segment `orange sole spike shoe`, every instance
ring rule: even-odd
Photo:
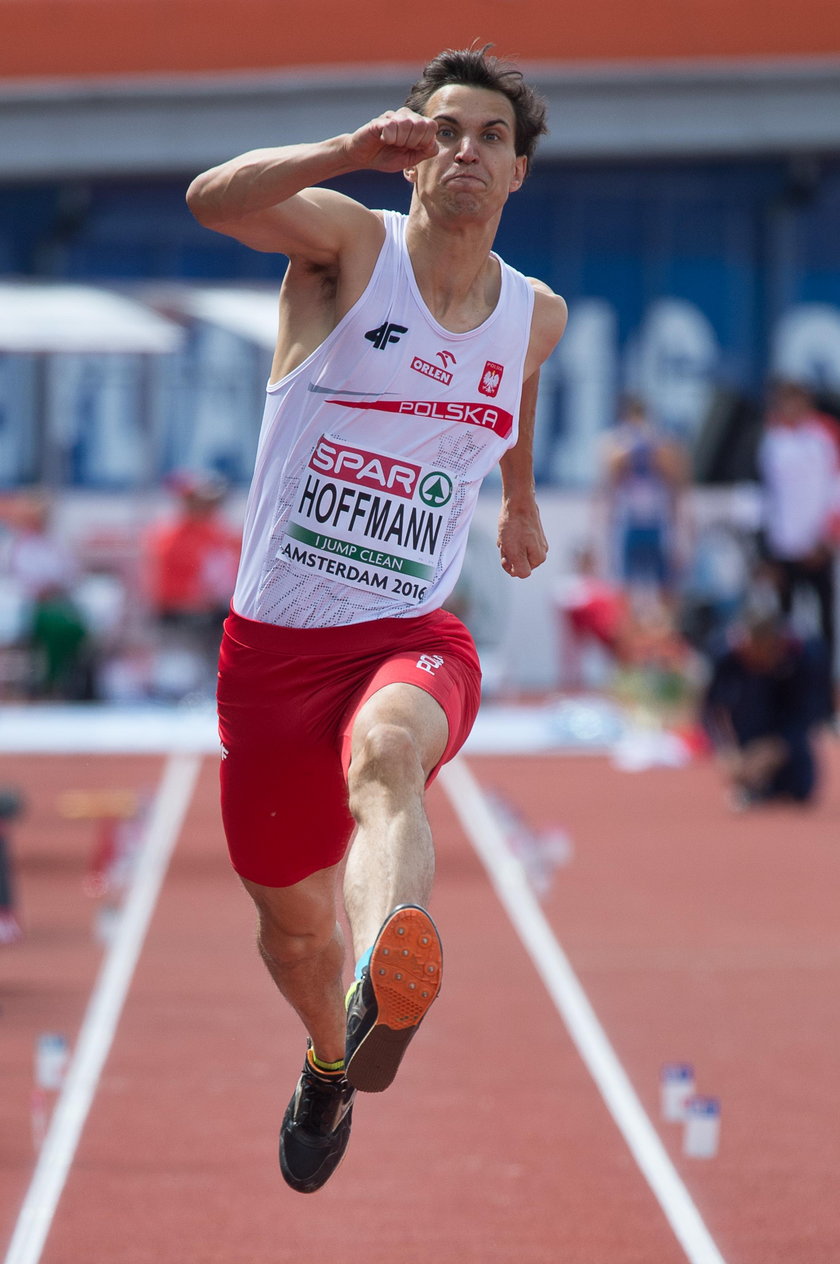
[[[373,947],[370,962],[352,993],[348,1004],[345,1060],[347,1080],[362,1092],[381,1092],[391,1084],[407,1047],[440,990],[442,975],[442,946],[436,927],[427,912],[418,906],[404,905],[395,909],[383,923]]]

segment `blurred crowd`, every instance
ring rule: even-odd
[[[798,381],[776,381],[770,388],[753,464],[761,503],[760,521],[748,524],[724,517],[698,525],[687,508],[693,483],[691,455],[649,415],[642,398],[627,396],[602,442],[598,511],[591,537],[578,542],[571,566],[557,576],[554,596],[561,627],[562,662],[558,674],[563,689],[606,688],[627,710],[671,723],[692,723],[717,754],[734,803],[746,806],[775,796],[808,802],[818,783],[812,736],[821,728],[837,727],[834,681],[838,660],[835,576],[840,535],[840,422]],[[214,473],[182,472],[169,479],[164,492],[119,540],[105,529],[74,548],[55,518],[50,498],[38,489],[0,495],[0,699],[95,701],[212,699],[217,649],[236,574],[241,539],[226,482]],[[470,625],[481,649],[489,623],[498,631],[483,578],[498,569],[492,542],[474,534],[461,580],[449,603]],[[487,692],[493,692],[493,655],[486,654]]]
[[[818,790],[819,771],[815,742],[821,730],[838,731],[835,676],[838,661],[836,568],[840,533],[840,423],[834,413],[822,410],[804,384],[780,379],[772,384],[755,457],[761,519],[749,529],[733,521],[715,521],[698,534],[684,509],[691,478],[689,455],[649,417],[642,400],[628,397],[604,444],[599,530],[579,548],[572,571],[557,584],[557,606],[562,623],[566,679],[579,686],[605,682],[628,709],[662,722],[694,727],[698,739],[716,754],[733,807],[744,808],[772,800],[810,802]]]
[[[175,474],[167,483],[168,508],[152,514],[136,529],[96,529],[74,549],[56,522],[52,500],[40,490],[13,492],[0,498],[0,697],[7,699],[122,702],[146,700],[177,701],[212,698],[221,630],[232,592],[240,550],[240,533],[224,512],[229,488],[219,476],[200,472]]]

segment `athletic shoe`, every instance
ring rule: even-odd
[[[344,1076],[330,1077],[319,1074],[307,1058],[298,1084],[284,1116],[280,1133],[279,1156],[281,1171],[286,1183],[296,1191],[304,1193],[314,1192],[323,1186],[338,1166],[345,1152],[350,1136],[354,1090]]]
[[[346,1075],[353,1087],[366,1092],[381,1092],[392,1083],[407,1046],[440,990],[442,970],[442,949],[439,935],[428,913],[417,905],[398,906],[382,925],[373,947],[370,962],[349,998],[345,1055]]]

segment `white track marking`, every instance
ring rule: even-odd
[[[587,997],[545,917],[518,859],[512,854],[482,791],[462,759],[458,759],[443,768],[439,778],[467,835],[486,868],[498,896],[555,1003],[582,1058],[691,1264],[726,1264],[642,1106]]]
[[[5,1259],[5,1264],[38,1264],[45,1243],[105,1064],[170,857],[192,797],[201,762],[198,755],[177,755],[169,758],[151,811],[130,892],[92,994],[76,1044],[76,1048]]]

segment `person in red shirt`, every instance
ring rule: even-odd
[[[146,589],[153,614],[162,624],[185,634],[202,654],[216,656],[235,580],[242,539],[219,512],[228,494],[227,482],[218,476],[205,474],[177,474],[168,482],[179,498],[179,509],[175,516],[153,526],[147,534],[144,548]]]

